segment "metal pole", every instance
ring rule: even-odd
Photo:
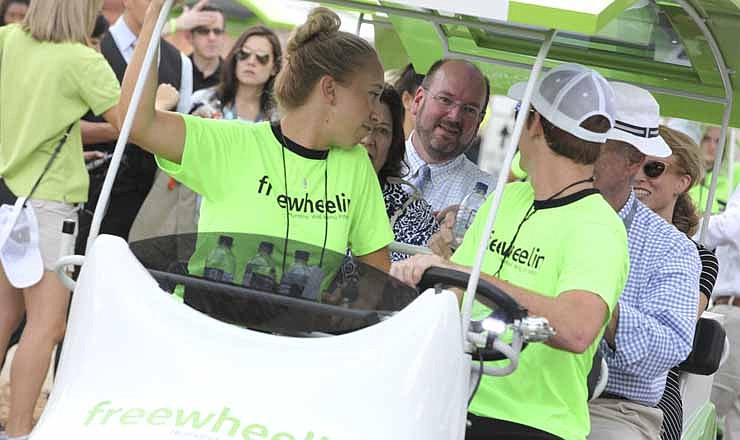
[[[364,21],[364,17],[365,13],[363,12],[364,13],[360,13],[357,23],[355,35],[360,36],[360,33],[362,25]]]
[[[557,31],[551,28],[541,46],[530,75],[520,107],[526,111],[520,111],[516,120],[512,137],[510,139],[501,173],[499,174],[492,204],[478,249],[476,260],[472,270],[463,303],[462,310],[462,326],[463,338],[466,342],[466,348],[472,350],[467,338],[472,312],[472,308],[483,262],[487,248],[489,237],[493,228],[505,185],[508,177],[508,173],[521,135],[530,104],[535,85],[542,71],[544,63]],[[494,142],[494,133],[485,133],[484,142]],[[489,124],[488,131],[494,130],[493,124]]]
[[[163,6],[155,26],[151,39],[148,44],[147,50],[123,124],[114,151],[108,171],[105,178],[99,199],[93,217],[90,231],[87,242],[86,254],[99,234],[100,226],[108,206],[111,192],[129,136],[136,110],[140,101],[144,86],[156,52],[158,48],[162,29],[166,21],[173,4],[174,0],[166,0]]]
[[[730,133],[729,139],[728,162],[728,179],[730,186],[729,190],[728,199],[731,197],[735,190],[734,181],[735,156],[736,138],[736,129],[731,128],[729,133]]]
[[[687,0],[677,0],[677,1],[700,29],[710,47],[719,71],[722,81],[725,93],[726,101],[722,121],[719,145],[723,146],[716,154],[713,167],[711,183],[702,223],[699,242],[704,244],[705,242],[708,224],[711,214],[711,209],[715,195],[718,177],[720,172],[722,159],[727,139],[727,132],[733,104],[734,94],[727,67],[718,45],[713,35],[707,26],[704,20]]]

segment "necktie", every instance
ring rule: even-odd
[[[431,172],[429,167],[426,163],[418,169],[416,177],[411,182],[419,191],[423,193],[425,185],[431,180]]]

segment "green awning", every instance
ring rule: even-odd
[[[507,21],[494,20],[461,14],[453,10],[434,10],[418,8],[418,3],[432,0],[395,1],[357,0],[324,0],[323,5],[374,14],[375,19],[391,24],[392,29],[377,27],[378,33],[396,33],[398,38],[384,38],[384,41],[398,41],[399,45],[383,44],[379,50],[394,53],[394,60],[406,59],[395,54],[404,52],[418,71],[423,72],[436,60],[445,55],[445,42],[451,56],[467,57],[477,63],[489,75],[496,93],[504,93],[513,82],[526,79],[546,30],[554,26],[558,33],[546,62],[548,68],[563,62],[577,62],[596,69],[612,80],[629,82],[650,89],[661,103],[662,114],[717,124],[721,121],[725,93],[715,61],[704,35],[675,0],[591,0],[587,1],[559,0],[509,0]],[[735,73],[740,63],[740,0],[689,0],[706,22],[719,46],[730,73],[734,91],[740,89]],[[240,0],[254,9],[257,15],[270,17],[273,1]],[[459,0],[445,3],[469,12],[480,0]],[[734,103],[730,125],[740,127],[740,95]]]

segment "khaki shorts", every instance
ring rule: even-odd
[[[64,219],[73,219],[77,224],[78,215],[76,206],[71,204],[58,201],[31,199],[30,204],[33,208],[36,217],[39,224],[39,245],[45,271],[53,271],[55,262],[61,257],[60,253],[62,240],[62,228]],[[75,228],[74,236],[71,239],[73,245],[77,232],[77,228]]]

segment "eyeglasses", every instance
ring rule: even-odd
[[[211,29],[204,27],[197,27],[192,30],[193,34],[194,33],[201,36],[206,36],[212,33],[216,36],[221,36],[225,33],[224,29],[215,28]]]
[[[236,53],[236,59],[240,61],[247,60],[253,55],[254,55],[257,61],[260,65],[265,66],[269,63],[270,59],[270,54],[258,54],[258,53],[243,49]]]
[[[482,110],[475,106],[470,104],[466,104],[452,99],[452,98],[442,94],[432,94],[428,88],[422,88],[427,92],[428,92],[440,108],[447,112],[452,111],[455,107],[459,107],[462,113],[462,116],[467,119],[476,119],[481,116]]]
[[[669,164],[663,162],[657,161],[647,161],[643,166],[643,172],[648,178],[655,179],[659,177],[664,174],[669,165]]]

